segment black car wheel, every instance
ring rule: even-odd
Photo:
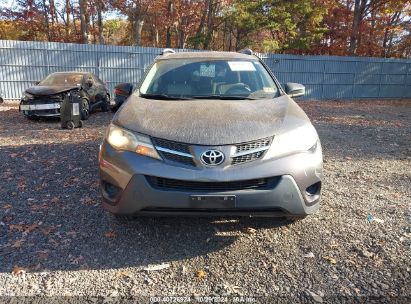
[[[0,98],[0,103],[3,103],[4,101],[4,100],[1,96]]]
[[[105,112],[109,111],[110,103],[110,96],[107,94],[105,99],[103,99],[103,102],[101,106],[101,110],[104,112]]]
[[[90,110],[89,101],[87,99],[83,98],[81,101],[80,108],[81,106],[81,119],[83,120],[87,120],[89,118],[90,114]]]

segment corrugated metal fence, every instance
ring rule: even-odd
[[[411,98],[411,60],[357,57],[321,56],[308,56],[278,55],[274,54],[265,56],[265,61],[278,77],[281,83],[292,82],[302,83],[306,86],[307,92],[306,98],[311,99],[348,99],[371,98]]]
[[[10,41],[0,40],[0,89],[6,99],[18,99],[23,91],[50,73],[60,71],[89,71],[95,73],[113,89],[116,83],[123,82],[131,82],[136,83],[142,75],[144,70],[162,50],[158,48],[99,45],[87,45],[41,42]],[[297,82],[306,85],[307,91],[306,99],[344,99],[367,98],[411,98],[411,60],[351,57],[323,56],[304,56],[269,54],[259,54],[277,76],[281,83],[290,82]]]

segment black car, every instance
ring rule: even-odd
[[[87,120],[91,112],[97,108],[101,108],[102,111],[108,111],[110,106],[110,96],[108,91],[104,82],[99,79],[96,75],[86,72],[57,72],[49,75],[43,80],[36,85],[27,89],[23,94],[20,104],[20,110],[28,119],[36,119],[42,117],[58,117],[60,114],[60,109],[61,103],[69,92],[75,91],[79,93],[81,97],[81,119]]]

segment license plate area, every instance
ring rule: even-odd
[[[191,195],[190,198],[191,206],[194,208],[217,208],[215,209],[222,208],[227,209],[235,208],[236,204],[236,196],[234,195]]]

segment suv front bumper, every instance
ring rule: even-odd
[[[104,141],[101,147],[99,158],[100,177],[104,208],[115,214],[124,215],[153,214],[158,215],[211,215],[282,216],[290,215],[304,216],[315,212],[319,208],[320,186],[314,195],[309,195],[306,189],[315,184],[320,185],[322,174],[322,154],[320,144],[315,152],[304,152],[277,159],[258,160],[247,164],[231,166],[227,168],[190,168],[179,164],[175,165],[135,154],[127,151],[117,151]],[[182,181],[190,181],[221,183],[267,178],[275,178],[276,182],[269,187],[257,189],[215,190],[175,189],[159,188],[148,181],[150,176]],[[235,202],[231,204],[195,200],[196,196],[208,196],[210,195],[230,198],[235,197]]]

